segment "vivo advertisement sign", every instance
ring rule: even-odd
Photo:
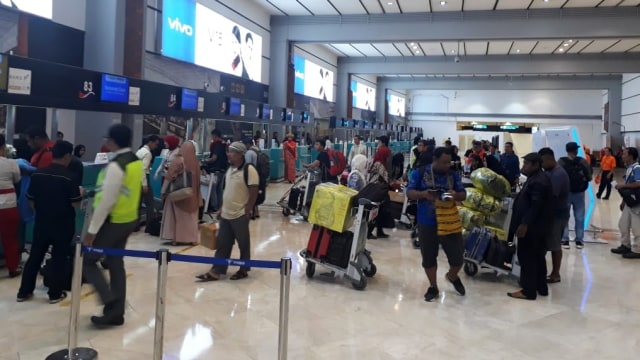
[[[356,81],[351,81],[352,101],[352,106],[356,108],[372,111],[375,111],[376,90],[373,88]]]
[[[326,101],[334,102],[333,88],[334,80],[334,73],[298,55],[294,55],[294,67],[295,71],[294,92]]]
[[[387,98],[388,106],[388,114],[391,115],[403,117],[405,116],[405,98],[403,97],[392,94],[388,94]]]
[[[194,0],[163,0],[162,55],[254,81],[261,82],[262,58],[262,37],[233,22]]]

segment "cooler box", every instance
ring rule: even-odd
[[[345,232],[353,223],[353,218],[351,214],[353,199],[358,193],[357,191],[343,186],[330,183],[324,183],[316,186],[308,218],[309,222],[339,232]]]

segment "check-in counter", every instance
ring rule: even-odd
[[[270,180],[273,181],[284,178],[284,169],[283,150],[280,148],[275,148],[273,149],[269,149],[270,165]]]

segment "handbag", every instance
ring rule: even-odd
[[[601,174],[600,174],[596,175],[596,176],[594,180],[595,184],[599,185],[601,182]]]
[[[639,205],[640,205],[640,189],[630,189],[626,188],[624,189],[620,189],[618,190],[626,206],[630,207],[628,208],[633,208]]]
[[[175,202],[187,199],[193,196],[194,192],[192,186],[193,182],[191,173],[187,171],[183,171],[181,176],[177,176],[171,183],[169,187],[169,191],[167,196],[167,200]]]

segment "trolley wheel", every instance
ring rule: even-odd
[[[307,262],[306,269],[305,271],[308,278],[312,278],[314,276],[315,272],[315,263],[309,262]]]
[[[283,216],[287,217],[290,216],[291,212],[288,208],[283,208],[282,212]]]
[[[472,276],[476,275],[478,271],[478,267],[475,263],[469,262],[468,261],[464,263],[464,271],[468,276]]]
[[[363,290],[366,288],[367,284],[367,278],[364,276],[362,276],[359,281],[352,281],[352,287],[357,290]]]
[[[375,264],[371,262],[370,265],[369,269],[363,269],[363,272],[365,276],[370,278],[375,276],[375,275],[377,272],[377,268]]]

